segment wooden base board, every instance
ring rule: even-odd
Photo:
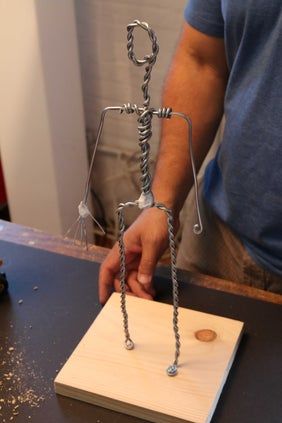
[[[179,321],[181,340],[181,350],[179,372],[175,377],[167,376],[166,369],[174,360],[174,340],[172,328],[172,306],[128,296],[127,301],[130,333],[136,347],[132,350],[125,350],[119,294],[114,293],[55,379],[55,389],[57,393],[158,423],[172,423],[189,422],[198,423],[209,422],[214,411],[234,358],[242,332],[243,322],[182,308],[179,309]],[[209,329],[216,332],[216,338],[209,342],[202,342],[196,338],[195,333],[203,329]]]

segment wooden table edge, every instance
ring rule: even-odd
[[[12,243],[31,247],[72,257],[100,263],[104,260],[109,250],[105,248],[91,244],[87,250],[78,245],[74,244],[73,240],[66,239],[61,236],[52,235],[40,230],[1,220],[0,221],[0,239]],[[201,274],[190,273],[190,281],[192,284],[221,291],[251,298],[277,304],[282,304],[282,295],[276,294],[245,285],[239,284],[210,276]]]

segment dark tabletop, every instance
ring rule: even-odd
[[[32,422],[49,423],[75,422],[84,423],[136,423],[142,420],[98,407],[56,395],[53,389],[53,382],[57,372],[62,366],[101,309],[97,297],[97,274],[99,266],[97,263],[40,250],[0,240],[0,258],[5,262],[1,269],[6,273],[9,283],[9,294],[0,298],[0,423],[14,421],[20,423]],[[282,309],[281,305],[266,302],[202,287],[189,282],[190,277],[189,273],[180,273],[180,306],[245,321],[245,331],[237,354],[213,418],[213,423],[282,423]],[[157,301],[171,303],[170,284],[167,271],[160,268],[156,277],[158,293]]]

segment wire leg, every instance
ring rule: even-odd
[[[176,250],[174,232],[174,228],[173,215],[171,210],[160,204],[156,204],[156,207],[165,212],[167,216],[168,232],[169,243],[171,260],[171,275],[173,295],[173,328],[175,339],[175,355],[174,362],[167,369],[167,374],[170,376],[175,376],[178,371],[178,361],[180,354],[180,336],[179,332],[178,321],[179,291],[178,281],[177,277],[176,256]]]
[[[126,308],[126,260],[124,240],[125,225],[124,220],[124,209],[125,205],[121,204],[117,210],[118,216],[119,230],[118,241],[120,257],[120,276],[121,298],[121,307],[123,318],[123,323],[125,338],[125,345],[126,349],[130,350],[134,348],[134,344],[130,337],[128,326],[128,314]]]

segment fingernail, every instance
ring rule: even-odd
[[[151,282],[152,278],[150,275],[140,274],[139,273],[137,278],[138,282],[145,285],[145,284],[149,284]]]

